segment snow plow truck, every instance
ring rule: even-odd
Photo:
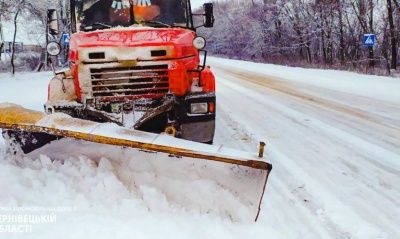
[[[215,78],[209,67],[205,64],[207,55],[205,49],[206,41],[202,36],[197,36],[193,18],[197,16],[204,18],[201,26],[212,27],[214,22],[213,4],[207,3],[203,5],[203,13],[193,14],[189,0],[71,0],[69,19],[70,32],[68,56],[69,69],[61,72],[56,72],[48,87],[48,100],[44,105],[44,112],[33,111],[10,103],[0,104],[0,127],[11,153],[22,152],[27,156],[42,148],[50,148],[54,142],[70,138],[118,147],[122,146],[136,149],[138,154],[150,161],[154,152],[165,158],[164,165],[175,170],[193,170],[199,179],[205,177],[213,180],[221,190],[231,193],[240,204],[245,206],[252,212],[250,217],[257,220],[267,180],[272,167],[263,157],[263,143],[258,154],[249,153],[211,144],[214,138],[216,110]],[[58,34],[58,22],[57,11],[49,11],[48,34]],[[57,41],[47,44],[48,55],[57,56],[61,51],[61,45]],[[192,205],[189,199],[182,194],[182,198],[173,201],[185,205]],[[172,171],[158,170],[158,174],[165,173],[172,177],[176,172]],[[230,216],[234,206],[224,208]],[[229,203],[220,201],[221,207]],[[215,199],[207,199],[215,204]],[[204,57],[200,58],[202,52]]]

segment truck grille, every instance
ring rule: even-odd
[[[147,66],[122,67],[114,68],[109,68],[91,69],[90,71],[91,75],[92,89],[93,96],[97,98],[102,98],[108,100],[122,100],[140,98],[154,98],[159,97],[169,92],[168,65],[151,65]]]

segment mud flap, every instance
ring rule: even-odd
[[[127,186],[133,191],[141,187],[152,187],[163,193],[171,205],[178,205],[189,210],[195,210],[201,213],[213,214],[230,218],[235,221],[250,220],[257,220],[267,180],[272,167],[269,163],[258,159],[256,154],[235,150],[222,146],[208,145],[175,138],[164,134],[154,134],[125,128],[109,123],[99,123],[73,118],[65,114],[60,113],[44,116],[37,112],[27,110],[20,107],[12,106],[5,107],[0,104],[0,129],[17,131],[41,133],[65,138],[46,145],[28,154],[28,158],[40,154],[45,154],[54,160],[63,155],[75,156],[84,155],[92,159],[105,158],[112,160],[118,160],[115,155],[124,155],[124,164],[131,169],[132,174],[119,176],[129,177],[131,184]],[[25,115],[25,117],[7,117],[11,115]],[[87,150],[93,148],[97,150]]]
[[[183,124],[181,125],[182,137],[184,139],[193,141],[198,142],[204,142],[202,143],[212,142],[214,138],[215,124],[215,120],[211,120],[211,121],[202,122],[198,122]]]

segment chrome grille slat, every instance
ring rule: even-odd
[[[165,69],[149,69],[147,70],[141,70],[141,72],[150,72],[150,73],[154,72],[158,72],[165,71]],[[92,76],[100,75],[115,74],[116,72],[103,72],[99,73],[91,73]],[[131,73],[135,73],[138,71],[136,70],[121,70],[123,71],[119,71],[118,73],[124,74]]]
[[[122,101],[127,97],[132,97],[136,98],[145,97],[159,97],[169,92],[168,64],[158,65],[139,66],[127,67],[105,68],[93,68],[90,70],[93,96],[101,98],[108,98],[114,101]]]
[[[168,77],[168,75],[155,75],[153,76],[137,76],[125,77],[121,77],[105,78],[92,78],[92,81],[102,81],[119,80],[127,80],[134,79],[151,78],[159,78]],[[92,75],[93,77],[93,74]]]
[[[125,86],[130,86],[147,85],[155,85],[168,84],[168,82],[162,81],[158,82],[136,82],[132,83],[114,84],[109,84],[95,85],[91,87],[93,88],[108,87]]]
[[[109,90],[97,91],[93,91],[93,93],[121,93],[132,92],[136,92],[149,91],[153,89],[154,88],[142,88],[140,89],[132,89],[128,90],[124,89],[120,90]],[[163,89],[165,90],[170,88],[167,87],[161,87],[158,89]]]

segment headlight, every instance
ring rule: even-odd
[[[61,50],[61,47],[59,43],[55,42],[49,42],[46,47],[48,54],[52,56],[56,56],[56,55],[60,54]]]
[[[190,110],[191,114],[204,114],[208,112],[208,105],[205,101],[204,103],[192,103],[191,106]]]
[[[196,49],[200,50],[204,48],[206,45],[206,40],[202,37],[199,36],[195,37],[193,41],[193,45]]]

